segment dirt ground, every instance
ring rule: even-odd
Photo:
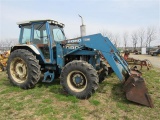
[[[156,56],[146,55],[138,55],[130,54],[129,58],[130,57],[134,57],[133,58],[141,60],[147,59],[152,63],[153,67],[160,68],[160,56]]]

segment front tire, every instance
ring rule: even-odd
[[[7,71],[8,77],[10,81],[13,85],[17,86],[23,89],[26,89],[33,88],[38,81],[39,81],[41,72],[40,71],[40,67],[39,62],[33,54],[27,50],[22,49],[18,49],[14,51],[10,54],[7,64]]]
[[[61,75],[61,84],[66,92],[77,97],[77,98],[84,99],[89,98],[95,91],[98,87],[98,76],[96,71],[93,67],[93,66],[84,61],[77,60],[73,60],[75,61],[70,62],[67,64],[65,66],[62,70]]]

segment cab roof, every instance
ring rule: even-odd
[[[37,22],[49,22],[49,23],[58,25],[62,27],[64,27],[64,24],[62,23],[58,23],[60,22],[50,19],[45,19],[41,20],[31,20],[25,21],[17,22],[17,26],[18,25],[22,26],[21,25],[31,24]]]

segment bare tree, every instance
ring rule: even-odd
[[[119,34],[115,34],[114,36],[113,34],[112,43],[117,47],[118,47],[120,43],[120,39]]]
[[[14,42],[14,40],[10,39],[6,39],[5,42],[5,47],[11,47]]]
[[[140,41],[140,47],[142,48],[143,47],[143,43],[145,39],[145,32],[144,28],[140,28],[138,31],[138,37]]]
[[[138,38],[137,32],[133,32],[132,35],[132,41],[134,50],[135,50],[137,46]]]
[[[146,42],[146,48],[148,46],[150,49],[150,43],[156,39],[156,31],[155,27],[148,27],[147,29]]]
[[[0,47],[3,47],[3,42],[4,41],[0,40]]]
[[[125,49],[125,51],[128,43],[128,33],[126,31],[123,35],[123,41]]]
[[[110,31],[106,30],[102,29],[104,30],[100,30],[100,32],[104,37],[108,37],[110,41],[113,41],[113,35]]]
[[[111,32],[107,30],[100,30],[100,32],[104,37],[108,37],[108,38],[117,48],[120,44],[120,40],[118,39],[120,39],[119,34],[114,34]]]
[[[9,49],[10,47],[15,45],[18,44],[18,39],[3,39],[5,40],[1,40],[0,43],[0,48],[3,50]]]

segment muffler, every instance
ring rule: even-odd
[[[135,74],[132,75],[126,80],[124,84],[124,88],[123,88],[126,94],[126,98],[131,101],[147,106],[153,108],[154,106],[151,98],[146,87],[144,79],[140,76],[138,76]]]

